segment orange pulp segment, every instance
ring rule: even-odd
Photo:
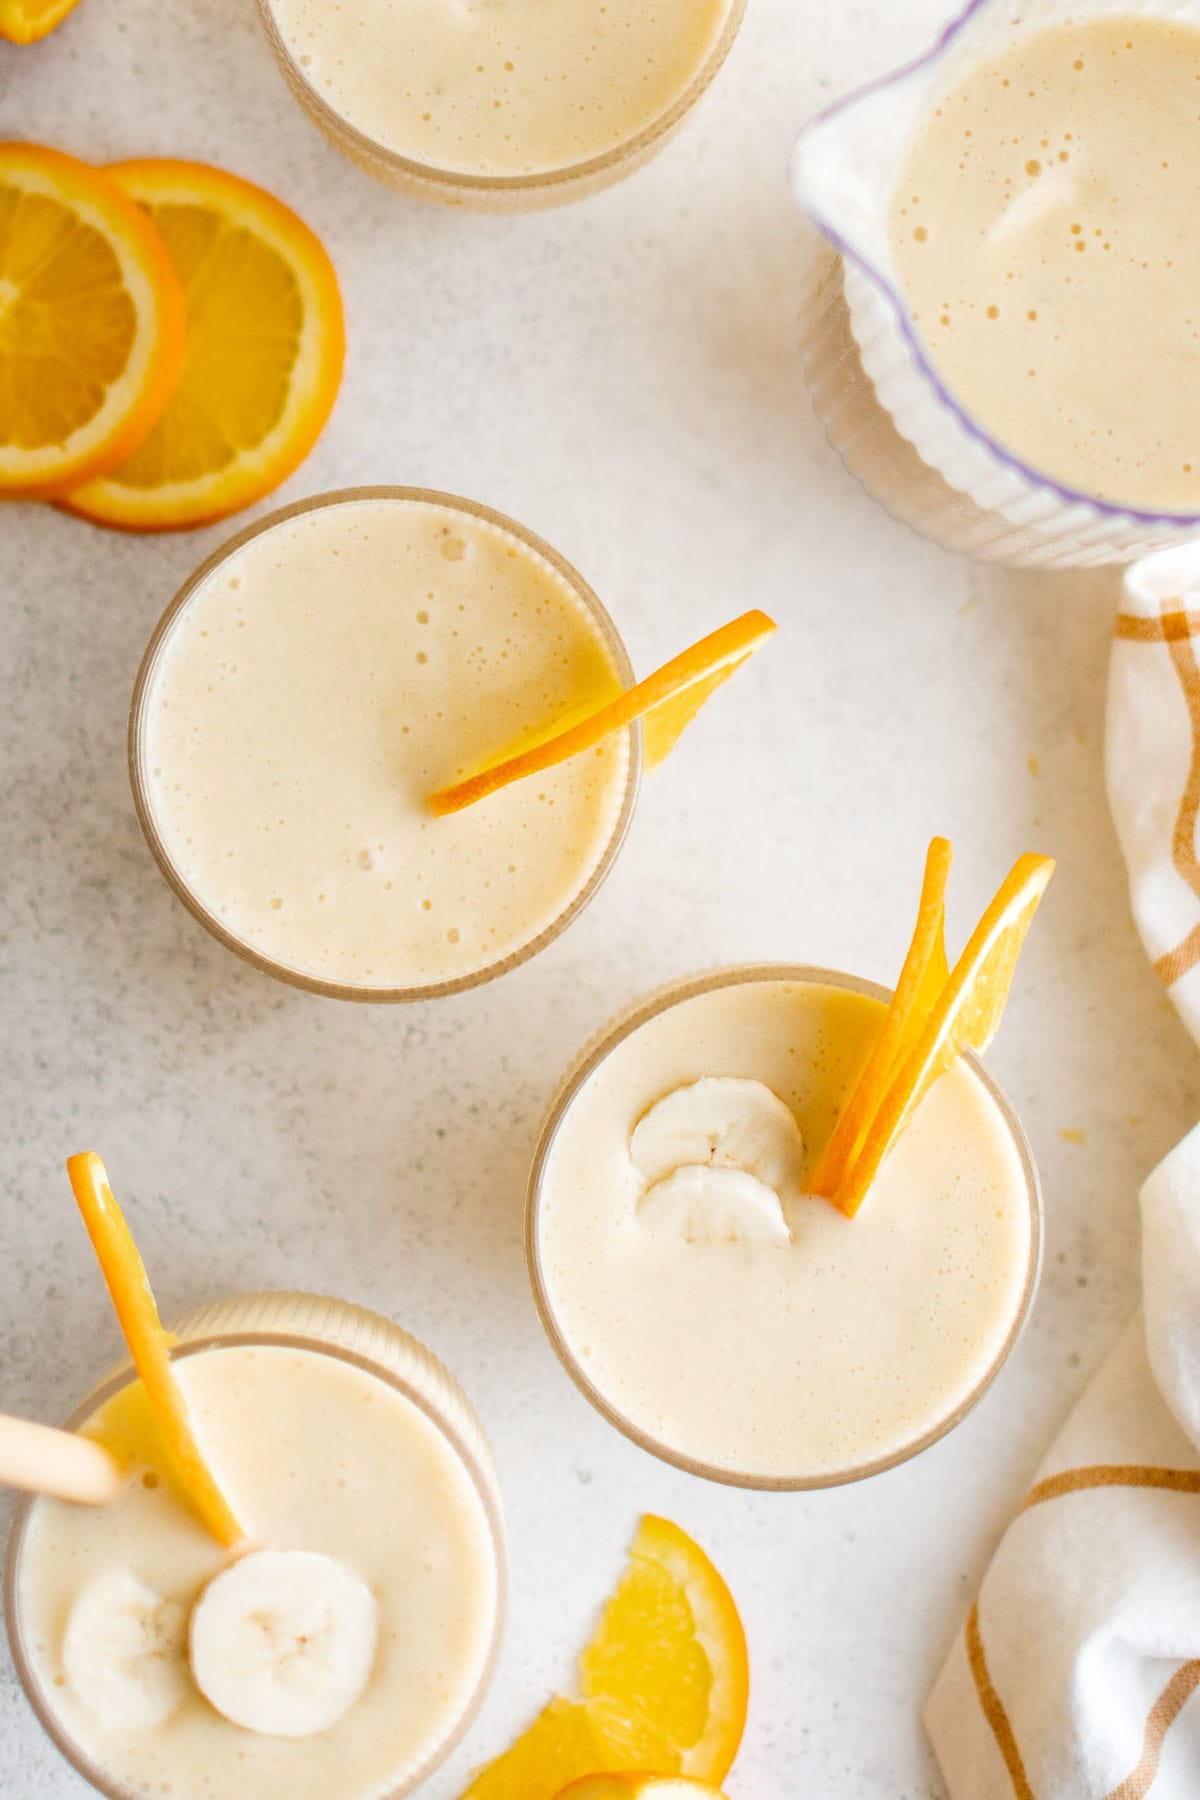
[[[744,1631],[727,1586],[700,1547],[674,1523],[649,1516],[642,1523],[626,1568],[580,1661],[580,1700],[554,1699],[510,1749],[476,1775],[461,1800],[553,1800],[569,1782],[602,1772],[654,1769],[720,1783],[733,1762],[743,1734],[748,1700],[748,1666]]]
[[[78,0],[0,0],[0,37],[17,44],[28,44],[43,38],[61,22],[78,4]]]
[[[665,1776],[642,1773],[609,1773],[582,1778],[561,1791],[556,1800],[726,1800],[717,1787],[685,1777]]]
[[[837,1205],[851,1218],[858,1210],[887,1153],[930,1087],[964,1051],[984,1052],[999,1026],[1026,933],[1054,872],[1054,859],[1028,853],[1019,859],[985,911],[913,1045],[894,1074],[868,1126],[858,1152],[835,1195]]]
[[[101,1267],[137,1373],[177,1468],[180,1482],[198,1516],[213,1537],[226,1548],[233,1548],[245,1539],[244,1532],[207,1465],[194,1436],[184,1398],[175,1378],[168,1353],[172,1340],[163,1328],[140,1254],[109,1185],[105,1165],[95,1152],[86,1152],[68,1158],[67,1168],[72,1188]]]
[[[944,942],[945,894],[952,856],[950,842],[938,836],[929,845],[915,929],[877,1042],[806,1187],[809,1192],[833,1200],[879,1104],[890,1078],[915,1041],[949,975]]]
[[[179,381],[154,429],[120,466],[68,495],[67,508],[102,525],[141,531],[178,529],[213,522],[258,501],[280,484],[308,454],[329,417],[338,390],[344,357],[343,313],[336,275],[324,247],[297,215],[264,189],[209,164],[145,158],[112,165],[107,174],[149,217],[165,244],[187,297],[187,345]]]
[[[775,630],[774,622],[764,613],[753,609],[702,639],[641,682],[564,729],[556,729],[539,743],[431,795],[427,804],[437,817],[463,810],[516,781],[547,770],[597,746],[610,735],[643,719],[646,767],[652,768],[661,762],[705,701]]]
[[[186,326],[183,294],[165,246],[144,213],[103,173],[56,150],[32,144],[0,143],[0,495],[30,499],[54,497],[73,485],[117,466],[141,444],[165,406],[182,366]]]

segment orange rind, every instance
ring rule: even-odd
[[[0,0],[0,38],[16,44],[29,44],[44,38],[74,10],[80,0]]]
[[[856,1214],[889,1151],[930,1088],[963,1052],[985,1052],[999,1026],[1025,936],[1055,869],[1053,859],[1028,853],[1019,859],[982,916],[962,954],[916,1034],[913,1044],[897,1065],[862,1134],[859,1147],[835,1193],[836,1204],[851,1218]]]
[[[945,894],[952,857],[950,842],[940,837],[931,841],[927,856],[916,925],[879,1038],[828,1143],[808,1181],[808,1192],[834,1200],[883,1096],[889,1080],[919,1034],[949,975],[944,940]]]
[[[66,1164],[71,1185],[103,1273],[132,1361],[175,1467],[172,1472],[204,1526],[220,1545],[231,1549],[244,1542],[246,1534],[208,1466],[195,1437],[183,1394],[174,1376],[169,1351],[173,1340],[162,1326],[140,1254],[111,1189],[103,1160],[93,1151],[72,1156]]]
[[[645,767],[653,769],[664,759],[704,703],[777,628],[764,612],[751,610],[713,632],[624,693],[562,729],[553,728],[540,742],[432,794],[427,803],[437,817],[459,812],[515,782],[543,772],[596,747],[613,734],[642,720]]]
[[[186,330],[184,295],[167,250],[148,218],[108,175],[56,150],[33,144],[0,143],[0,497],[51,499],[77,484],[108,473],[138,449],[162,413],[182,368]]]
[[[510,1749],[477,1773],[461,1800],[551,1800],[582,1778],[627,1773],[646,1783],[645,1769],[660,1771],[659,1782],[684,1775],[703,1784],[720,1784],[733,1762],[743,1735],[748,1701],[748,1664],[744,1631],[726,1584],[703,1551],[682,1529],[666,1520],[647,1516],[632,1547],[629,1564],[607,1604],[596,1633],[580,1660],[580,1699],[555,1698]],[[669,1790],[654,1800],[677,1800]],[[685,1800],[700,1800],[690,1788]]]
[[[336,274],[325,250],[310,228],[270,192],[207,164],[166,159],[143,159],[114,164],[105,172],[157,229],[181,281],[187,309],[187,343],[178,382],[158,421],[129,458],[68,494],[65,508],[100,525],[141,532],[168,531],[215,522],[266,497],[307,457],[331,412],[340,382],[344,356],[344,318]]]

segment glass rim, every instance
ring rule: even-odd
[[[514,519],[479,502],[439,490],[383,484],[326,490],[278,509],[237,532],[214,550],[180,586],[157,622],[142,657],[133,688],[127,731],[127,762],[135,810],[143,836],[160,871],[175,896],[211,936],[249,965],[285,984],[326,997],[363,1004],[414,1003],[466,992],[501,976],[536,956],[568,928],[594,897],[612,869],[628,833],[637,802],[643,769],[641,721],[626,728],[628,764],[620,807],[598,862],[568,905],[537,934],[503,956],[466,973],[422,985],[380,986],[341,983],[305,973],[261,953],[216,917],[187,882],[170,854],[155,816],[145,767],[150,694],[174,624],[215,570],[248,543],[286,521],[326,507],[376,500],[429,504],[466,515],[507,533],[543,559],[571,590],[597,628],[624,687],[632,686],[635,678],[629,652],[605,606],[575,567],[537,534]]]
[[[417,1408],[444,1438],[464,1468],[484,1514],[495,1574],[495,1599],[487,1652],[462,1712],[446,1736],[439,1740],[416,1771],[378,1800],[405,1800],[453,1753],[476,1717],[496,1671],[506,1618],[508,1579],[503,1520],[493,1482],[466,1438],[429,1397],[384,1364],[363,1353],[322,1339],[317,1332],[236,1326],[226,1330],[212,1330],[169,1348],[172,1362],[215,1349],[253,1347],[300,1349],[326,1355],[377,1377]],[[6,1631],[14,1667],[26,1699],[51,1742],[65,1760],[106,1800],[140,1800],[136,1790],[115,1782],[91,1759],[50,1706],[27,1651],[19,1583],[21,1556],[33,1511],[41,1495],[22,1494],[14,1510],[5,1553],[3,1599]],[[77,1430],[94,1411],[137,1378],[131,1362],[110,1370],[72,1411],[62,1429]],[[319,1298],[281,1293],[257,1296],[264,1299]],[[390,1320],[381,1321],[395,1331],[401,1330]]]
[[[605,1396],[582,1368],[557,1322],[542,1265],[539,1222],[544,1177],[552,1151],[569,1109],[585,1084],[616,1048],[649,1021],[682,1002],[722,987],[780,981],[837,988],[887,1003],[893,995],[884,985],[816,965],[781,963],[736,964],[669,982],[634,1004],[590,1042],[562,1082],[541,1129],[528,1182],[525,1213],[525,1249],[528,1274],[540,1320],[557,1358],[583,1396],[621,1434],[654,1457],[684,1472],[724,1486],[758,1491],[803,1492],[849,1485],[894,1468],[916,1457],[954,1429],[976,1406],[996,1380],[1024,1331],[1040,1277],[1044,1245],[1042,1187],[1028,1138],[1012,1103],[977,1055],[966,1051],[962,1056],[1001,1115],[1020,1163],[1029,1215],[1028,1254],[1022,1292],[1012,1322],[997,1353],[975,1386],[944,1418],[899,1449],[870,1461],[815,1475],[757,1475],[678,1452],[637,1425]]]
[[[1200,527],[1200,509],[1182,512],[1144,509],[1103,498],[1052,477],[1005,446],[964,407],[938,374],[913,324],[900,288],[864,249],[847,237],[820,204],[804,199],[802,208],[835,249],[866,277],[888,305],[915,369],[969,437],[995,460],[1033,486],[1049,492],[1066,505],[1088,508],[1100,519],[1127,521],[1138,525],[1186,528]],[[802,131],[793,154],[793,168],[812,134],[878,93],[904,85],[939,64],[978,14],[1001,6],[1004,0],[968,0],[963,10],[942,27],[927,51],[822,108]]]
[[[728,0],[727,14],[717,40],[701,68],[671,105],[633,136],[601,153],[558,168],[518,175],[488,176],[472,174],[403,155],[357,128],[317,91],[285,42],[274,16],[271,0],[256,0],[260,21],[276,58],[303,94],[305,103],[335,141],[345,136],[359,156],[384,163],[394,174],[452,195],[455,190],[480,196],[535,194],[593,180],[643,156],[678,126],[699,102],[722,67],[739,32],[748,0]]]

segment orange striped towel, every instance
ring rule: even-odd
[[[954,1800],[1200,1800],[1200,1124],[1148,1179],[1142,1193],[1143,1303],[1057,1439],[985,1576],[980,1594],[926,1705],[925,1722]],[[1200,543],[1148,556],[1128,570],[1111,659],[1107,738],[1109,798],[1129,873],[1133,911],[1144,945],[1193,1036],[1200,1039]]]
[[[1127,572],[1110,668],[1107,737],[1108,789],[1114,820],[1129,871],[1133,911],[1144,945],[1193,1035],[1200,1039],[1200,863],[1197,856],[1197,821],[1200,799],[1200,544],[1192,544],[1146,557]]]
[[[1198,1126],[1147,1181],[1142,1193],[1143,1303],[1062,1430],[985,1576],[979,1597],[926,1705],[925,1721],[953,1800],[1199,1800],[1200,1777],[1200,1132]]]

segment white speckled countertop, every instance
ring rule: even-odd
[[[142,542],[102,534],[43,508],[8,507],[1,518],[0,1049],[5,1115],[0,1212],[0,1408],[61,1417],[118,1347],[116,1329],[61,1169],[68,1151],[99,1147],[131,1212],[166,1314],[243,1286],[321,1286],[393,1314],[445,1357],[477,1401],[494,1443],[509,1504],[514,1602],[502,1671],[467,1742],[425,1791],[443,1800],[564,1680],[642,1510],[667,1512],[697,1534],[730,1580],[750,1633],[754,1701],[731,1800],[940,1800],[943,1790],[916,1712],[990,1550],[1052,1430],[1134,1299],[1137,1183],[1200,1113],[1200,1064],[1135,941],[1102,786],[1102,701],[1115,580],[986,574],[919,542],[870,505],[828,450],[805,395],[796,353],[798,234],[784,173],[795,128],[828,97],[924,46],[943,0],[754,0],[731,62],[688,130],[643,174],[577,208],[510,221],[430,210],[380,190],[327,146],[290,101],[246,0],[89,0],[40,48],[0,51],[0,136],[41,138],[95,159],[162,152],[220,161],[279,190],[326,238],[343,280],[350,340],[346,380],[330,430],[280,500],[362,480],[422,483],[472,495],[521,517],[573,559],[608,603],[643,670],[744,605],[766,606],[783,628],[649,783],[617,871],[578,925],[526,968],[462,998],[395,1010],[347,1007],[273,985],[207,939],[162,884],[136,827],[124,769],[125,708],[141,648],[166,600],[223,529]],[[525,1284],[520,1226],[525,1176],[543,1106],[569,1058],[609,1014],[660,980],[720,961],[778,957],[825,962],[889,980],[902,955],[926,840],[937,829],[954,838],[956,939],[1020,849],[1051,850],[1061,863],[992,1061],[1027,1122],[1044,1174],[1048,1220],[1046,1275],[1029,1331],[999,1384],[960,1430],[915,1462],[857,1488],[802,1497],[746,1496],[676,1475],[621,1440],[577,1396],[543,1340]],[[0,1791],[7,1800],[81,1800],[86,1791],[45,1742],[0,1651]]]

